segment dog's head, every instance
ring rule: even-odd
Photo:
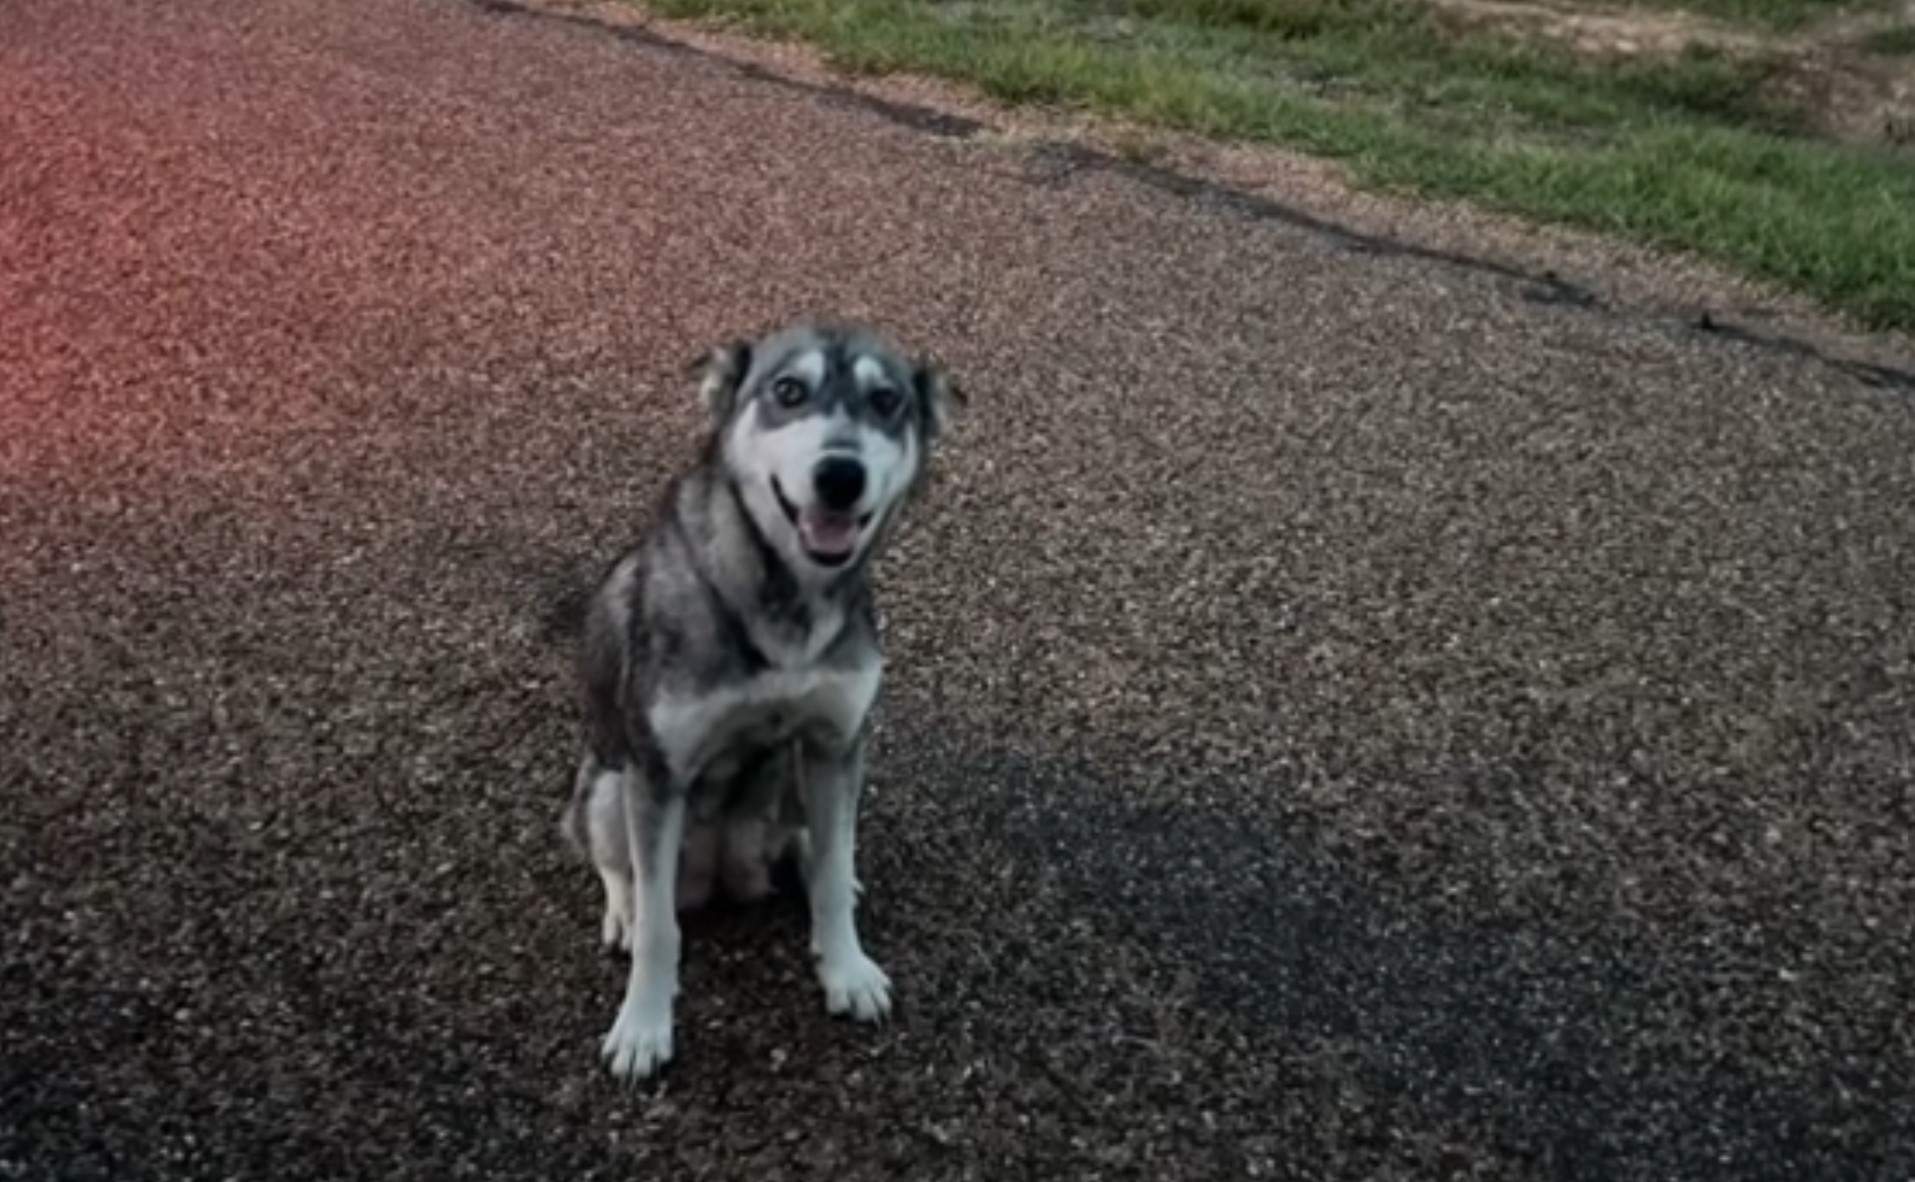
[[[826,577],[865,558],[922,479],[933,443],[965,399],[937,364],[907,356],[869,330],[849,326],[799,325],[752,342],[737,342],[715,349],[702,360],[701,394],[714,421],[719,459],[760,531],[796,571]]]

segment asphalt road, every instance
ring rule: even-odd
[[[1068,153],[1002,149],[967,123],[790,82],[638,35],[462,0],[0,4],[0,1178],[184,1178],[1909,1179],[1915,1162],[1915,391],[1898,380],[1589,303],[1546,281],[1298,224],[1270,208]],[[698,417],[680,367],[715,340],[809,311],[867,317],[949,362],[975,403],[882,583],[892,661],[863,844],[866,943],[898,983],[899,1018],[880,1032],[828,1020],[808,972],[798,903],[690,926],[677,1062],[661,1087],[623,1093],[595,1059],[623,974],[597,950],[597,884],[555,836],[577,742],[562,609],[587,571],[635,530],[667,468],[691,454]]]

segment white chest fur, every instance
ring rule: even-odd
[[[665,694],[655,701],[646,714],[650,727],[674,776],[684,783],[697,778],[707,765],[730,745],[741,743],[776,743],[805,733],[816,733],[832,741],[846,742],[857,733],[876,697],[881,677],[881,666],[876,661],[857,669],[770,669],[749,680],[701,694]]]

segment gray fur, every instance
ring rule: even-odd
[[[642,1078],[669,1061],[678,946],[675,912],[701,901],[716,876],[733,893],[754,896],[767,889],[769,862],[790,851],[800,853],[813,915],[812,947],[830,1010],[874,1020],[889,1011],[889,980],[862,953],[853,921],[855,823],[871,706],[881,674],[880,643],[867,575],[904,506],[922,487],[932,444],[962,397],[936,366],[910,359],[867,329],[801,324],[754,342],[723,345],[704,358],[699,389],[712,423],[701,461],[671,482],[642,543],[610,565],[586,612],[579,662],[586,707],[586,748],[563,829],[600,872],[608,896],[603,938],[633,952],[626,999],[603,1050],[617,1075]],[[855,469],[856,480],[832,482],[825,462]]]

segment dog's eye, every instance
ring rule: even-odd
[[[781,377],[774,382],[771,389],[772,395],[780,405],[788,408],[797,406],[804,402],[808,395],[808,388],[797,379],[789,377]]]
[[[873,410],[882,417],[889,418],[896,414],[903,405],[903,396],[899,390],[889,387],[881,387],[871,392],[869,399]]]

